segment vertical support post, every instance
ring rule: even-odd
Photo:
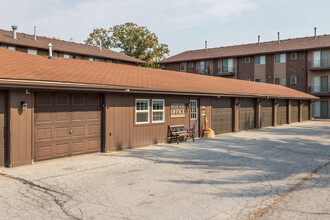
[[[277,124],[278,118],[278,107],[279,103],[277,99],[274,99],[273,104],[273,126],[278,126],[278,122]]]
[[[291,101],[289,98],[287,105],[288,105],[287,108],[287,117],[288,115],[287,120],[288,120],[287,123],[290,124],[291,124],[291,116],[292,110]]]
[[[261,99],[259,99],[261,98],[257,99],[256,108],[256,128],[260,128],[261,126]]]
[[[240,125],[239,127],[240,123],[240,102],[239,98],[234,98],[234,123],[233,121],[234,125],[234,132],[236,132],[240,131]]]
[[[313,120],[313,102],[311,101],[309,101],[309,111],[308,120]]]
[[[302,111],[303,107],[303,101],[301,100],[299,100],[299,122],[302,122],[303,120],[303,116],[302,118],[303,113],[303,109]]]

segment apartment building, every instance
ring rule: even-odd
[[[36,28],[33,35],[22,33],[17,32],[17,26],[13,26],[11,31],[0,29],[0,46],[8,49],[23,52],[34,55],[49,56],[49,48],[51,45],[52,53],[52,57],[62,57],[70,59],[80,59],[84,60],[104,62],[113,63],[117,63],[131,65],[139,65],[145,63],[145,62],[135,58],[105,48],[94,46],[90,46],[83,44],[67,41],[46,37],[36,36]]]
[[[330,65],[329,61],[330,39],[330,35],[317,36],[316,33],[314,36],[301,38],[289,39],[266,42],[260,42],[260,37],[257,43],[231,46],[188,51],[170,57],[160,62],[163,69],[220,77],[224,77],[252,81],[276,84],[281,85],[320,97],[320,100],[313,103],[313,117],[318,118],[330,118]]]

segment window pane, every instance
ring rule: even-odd
[[[286,63],[286,54],[281,54],[280,57],[280,63]]]
[[[163,121],[163,111],[159,112],[153,112],[153,121]]]
[[[260,64],[265,64],[265,56],[261,56],[260,59]]]
[[[163,108],[164,102],[161,100],[154,100],[152,101],[153,105],[153,110],[163,110]]]
[[[148,122],[148,112],[137,112],[137,117],[136,121],[137,123]]]
[[[149,101],[147,100],[136,100],[136,109],[139,110],[148,110],[148,105]]]
[[[275,63],[280,63],[280,55],[276,54],[278,55],[275,55]]]
[[[28,54],[38,55],[37,54],[37,50],[32,49],[28,49]]]
[[[255,64],[260,64],[260,56],[256,56],[258,57],[255,57]]]
[[[314,102],[313,105],[313,117],[320,117],[320,101],[316,101],[318,102]]]

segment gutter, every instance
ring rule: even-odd
[[[77,83],[56,82],[46,81],[24,80],[4,79],[0,79],[0,83],[1,87],[11,88],[38,89],[48,89],[61,90],[65,89],[70,90],[104,92],[132,93],[162,94],[181,95],[209,96],[214,97],[234,97],[257,98],[287,99],[313,100],[318,100],[318,97],[313,98],[301,97],[280,96],[257,94],[250,94],[228,93],[205,93],[194,91],[180,91],[160,89],[147,89],[143,87],[133,87],[127,86],[107,85],[93,84]]]

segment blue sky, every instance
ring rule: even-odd
[[[37,25],[37,34],[43,36],[58,37],[63,40],[68,40],[72,37],[74,41],[82,43],[93,29],[97,27],[107,28],[114,25],[129,22],[134,22],[141,26],[146,26],[159,37],[160,42],[168,44],[171,51],[170,56],[184,51],[203,48],[206,39],[209,47],[216,47],[257,42],[257,35],[261,35],[261,41],[277,40],[277,32],[281,33],[281,39],[309,36],[313,35],[313,28],[318,26],[318,34],[330,34],[330,12],[330,0],[324,0],[201,0],[168,0],[164,1],[136,0],[39,0],[0,0],[1,4],[0,23],[0,28],[9,30],[13,24],[18,25],[18,32],[33,33],[33,27]]]

